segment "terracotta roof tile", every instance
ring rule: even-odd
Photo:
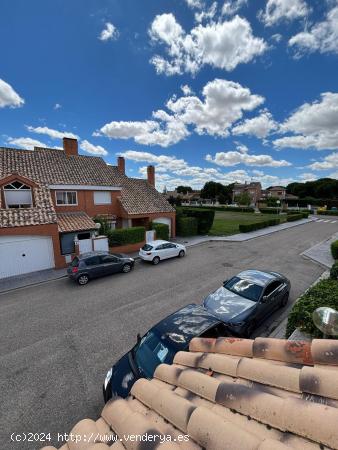
[[[59,232],[69,232],[78,231],[91,230],[95,229],[95,222],[84,212],[70,212],[68,213],[57,213],[57,217],[58,227]]]
[[[225,338],[221,340],[195,340],[190,347],[196,351],[190,353],[180,352],[176,354],[173,365],[162,364],[157,367],[153,380],[139,379],[134,385],[130,395],[126,400],[118,399],[112,400],[106,404],[99,419],[95,422],[90,420],[80,422],[73,430],[82,433],[99,430],[101,435],[109,437],[116,433],[118,438],[123,440],[110,447],[117,450],[142,448],[124,439],[125,434],[171,436],[173,442],[150,447],[145,444],[143,448],[196,450],[202,448],[209,450],[280,450],[295,449],[299,450],[338,449],[338,370],[335,357],[336,342],[329,340],[314,341],[307,346],[302,343],[290,343],[280,340],[262,339],[235,341]],[[190,442],[174,443],[174,439],[187,433]],[[105,443],[92,443],[94,449],[106,449]],[[79,446],[70,449],[71,444],[65,450],[89,449]],[[316,365],[309,365],[312,354]],[[222,353],[216,352],[217,347]]]

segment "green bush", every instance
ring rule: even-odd
[[[102,235],[107,235],[111,229],[111,227],[106,218],[105,218],[101,216],[97,216],[93,218],[93,221],[96,223],[100,223],[101,225],[99,232]]]
[[[253,231],[280,224],[280,219],[276,218],[277,219],[272,219],[260,222],[248,223],[239,225],[239,231],[244,233]]]
[[[310,334],[314,337],[322,337],[322,333],[317,329],[313,323],[312,316],[313,313],[317,308],[326,306],[338,310],[338,284],[337,280],[327,279],[321,281],[306,292],[294,305],[289,315],[286,331],[286,337],[288,338],[293,332],[297,328],[306,333]]]
[[[250,207],[244,207],[224,206],[205,206],[201,205],[203,206],[194,206],[193,209],[198,209],[200,208],[204,210],[221,211],[225,212],[223,211],[239,212],[254,213],[254,208]],[[187,209],[191,209],[192,208],[188,206],[185,206],[181,207],[175,209],[178,211],[183,211]]]
[[[317,210],[317,214],[320,215],[328,215],[337,216],[338,214],[338,210],[321,210],[323,211]]]
[[[125,228],[112,230],[112,229],[108,230],[107,234],[110,247],[114,246],[131,244],[138,243],[144,241],[145,237],[145,227],[132,227],[130,228]]]
[[[331,243],[331,252],[332,256],[336,261],[338,258],[338,240],[337,240]]]
[[[282,208],[259,208],[260,212],[264,214],[276,214],[280,213],[281,209]]]
[[[169,226],[166,224],[159,223],[155,223],[153,222],[151,226],[151,229],[156,231],[156,239],[168,240],[169,238]]]
[[[215,213],[215,211],[207,209],[200,209],[202,210],[194,209],[189,209],[184,212],[185,215],[189,217],[193,217],[197,219],[198,227],[198,231],[197,229],[198,234],[204,235],[208,233],[210,230],[213,224]]]
[[[299,214],[295,214],[287,215],[287,222],[291,222],[303,219],[303,216],[300,212]]]
[[[182,236],[192,236],[197,235],[198,231],[198,222],[196,218],[195,217],[181,216],[177,219],[177,235]]]
[[[338,279],[338,262],[335,262],[332,266],[330,270],[330,278],[336,280]]]

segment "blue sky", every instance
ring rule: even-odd
[[[334,0],[266,0],[259,2],[251,0],[147,0],[52,0],[2,0],[0,10],[0,145],[31,149],[36,145],[60,147],[62,135],[79,137],[80,153],[101,155],[109,163],[115,164],[117,154],[123,154],[127,160],[127,174],[142,178],[149,163],[156,165],[157,187],[171,189],[180,184],[187,184],[197,188],[210,180],[227,183],[254,179],[261,181],[264,186],[338,175],[338,2]]]

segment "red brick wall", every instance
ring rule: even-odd
[[[110,214],[119,215],[119,207],[117,197],[121,196],[120,195],[120,191],[111,191],[112,204],[108,205],[94,205],[94,191],[77,190],[77,197],[78,205],[65,205],[61,206],[56,204],[56,197],[55,190],[51,190],[51,194],[52,198],[55,208],[56,212],[61,212],[84,211],[91,217],[102,214]]]
[[[46,224],[44,225],[27,226],[8,228],[0,228],[0,236],[28,235],[32,235],[37,236],[37,235],[46,236],[50,236],[52,239],[54,252],[55,268],[61,268],[66,267],[65,257],[61,253],[59,238],[58,228],[56,224]]]
[[[111,246],[109,250],[114,253],[131,253],[138,252],[141,247],[145,244],[145,241],[142,241],[142,242],[134,244],[130,244],[121,246],[112,247]]]

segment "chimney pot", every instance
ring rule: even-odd
[[[121,156],[119,156],[117,162],[118,170],[121,174],[125,175],[125,158]]]
[[[155,167],[151,165],[147,167],[147,180],[149,184],[155,187]]]
[[[63,147],[64,151],[67,156],[77,156],[78,154],[78,143],[77,139],[70,138],[66,137],[64,137],[63,140]]]

